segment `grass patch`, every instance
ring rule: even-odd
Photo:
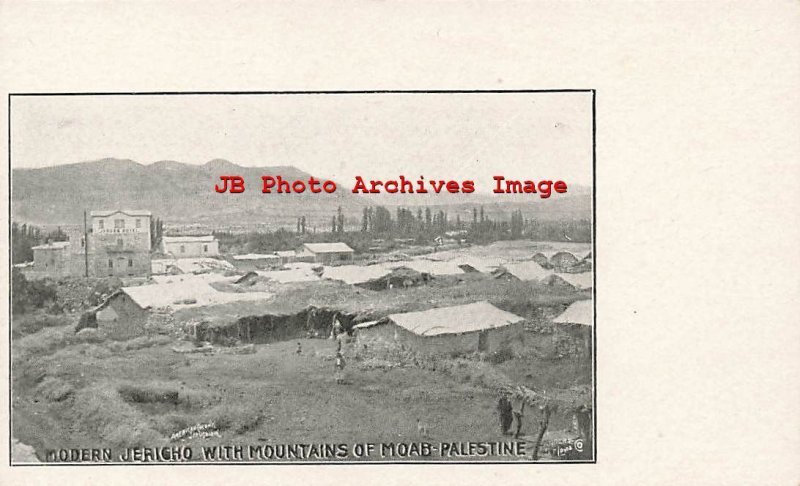
[[[118,352],[138,350],[156,346],[166,345],[172,342],[173,338],[163,335],[151,335],[146,336],[141,336],[125,341],[115,341],[109,342],[107,346],[111,351]]]
[[[119,394],[126,402],[142,404],[149,403],[169,403],[175,405],[179,404],[179,393],[177,390],[159,387],[140,386],[128,385],[121,385],[118,390]]]
[[[33,356],[39,356],[53,353],[56,350],[75,343],[76,341],[75,334],[71,326],[64,326],[55,328],[47,328],[34,334],[25,336],[19,339],[14,342],[14,354],[18,356],[23,356],[27,358]]]
[[[264,412],[259,404],[248,403],[240,403],[242,404],[222,405],[211,410],[205,415],[207,418],[206,422],[213,422],[219,430],[226,431],[230,431],[237,435],[245,433],[256,428],[264,416]]]
[[[50,402],[61,402],[74,394],[74,388],[68,383],[58,378],[49,377],[45,377],[41,383],[36,387],[36,396]]]
[[[12,317],[12,337],[17,338],[38,332],[45,328],[49,328],[63,326],[71,323],[69,318],[62,315],[53,315],[42,313],[22,314],[20,315],[15,313]]]
[[[76,429],[103,439],[101,446],[126,447],[135,447],[144,446],[153,447],[165,443],[165,438],[155,430],[150,427],[147,416],[122,400],[118,391],[112,384],[106,382],[82,389],[75,393],[75,399],[73,407],[71,407],[72,417],[69,417]]]

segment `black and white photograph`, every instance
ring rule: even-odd
[[[407,461],[437,462],[594,461],[594,287],[593,216],[594,94],[592,90],[479,92],[357,92],[11,96],[12,463],[127,463]]]
[[[0,397],[0,485],[295,486],[335,485],[782,486],[800,485],[800,252],[800,48],[800,3],[796,0],[594,1],[271,0],[0,0],[0,147],[7,158],[0,176],[0,211],[8,230],[2,234],[0,375],[7,385]]]

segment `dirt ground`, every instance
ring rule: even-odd
[[[560,387],[590,383],[590,370],[585,364],[537,362],[513,359],[498,366],[460,364],[457,373],[412,366],[379,368],[357,360],[352,345],[345,345],[346,384],[334,382],[334,341],[317,339],[257,345],[253,354],[178,354],[172,349],[176,342],[163,339],[138,338],[136,345],[108,342],[64,342],[51,353],[38,347],[24,347],[34,335],[24,337],[14,353],[14,438],[35,448],[41,460],[46,449],[77,447],[124,447],[166,445],[171,435],[193,425],[215,423],[219,436],[191,439],[180,444],[193,446],[339,443],[437,441],[494,441],[509,440],[500,434],[496,405],[497,395],[487,375],[498,373],[537,388],[554,386],[552,374],[561,377]],[[569,428],[569,417],[554,417],[550,427],[554,430]],[[530,439],[536,432],[534,415],[521,431]],[[72,329],[45,330],[56,336],[61,330],[68,340]],[[157,398],[177,391],[177,401]],[[426,426],[427,432],[423,438],[416,419]],[[301,342],[302,354],[296,354],[297,342]],[[157,397],[148,401],[147,394]]]

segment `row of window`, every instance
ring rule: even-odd
[[[186,252],[185,246],[183,245],[181,245],[179,250],[181,254]],[[203,252],[206,253],[208,252],[208,245],[203,244]]]
[[[108,268],[112,268],[114,267],[112,258],[111,260],[110,258],[108,261]],[[128,267],[133,267],[133,259],[128,258]]]
[[[125,229],[126,225],[126,219],[114,219],[114,229]],[[101,230],[105,229],[105,220],[101,219],[98,221],[99,229]],[[135,221],[135,227],[138,229],[142,227],[142,221],[139,217]]]

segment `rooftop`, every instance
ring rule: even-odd
[[[67,241],[63,242],[53,242],[46,244],[32,247],[32,249],[36,250],[37,249],[62,249],[68,247],[71,243]]]
[[[233,258],[235,260],[258,260],[262,259],[269,260],[275,260],[279,258],[279,256],[274,254],[258,254],[250,253],[252,254],[234,255]]]
[[[217,279],[196,275],[181,275],[163,279],[161,283],[152,284],[133,287],[124,287],[120,289],[131,298],[142,309],[162,307],[171,307],[177,309],[189,307],[209,306],[242,301],[267,300],[272,294],[261,292],[220,292],[209,284]]]
[[[346,244],[342,242],[336,242],[334,243],[308,243],[304,244],[304,248],[309,251],[315,253],[337,253],[345,252],[349,253],[355,251]]]
[[[593,308],[591,300],[581,300],[573,303],[560,315],[553,320],[554,323],[565,324],[578,324],[592,326],[593,324]]]
[[[577,289],[589,289],[593,287],[593,277],[592,272],[585,272],[581,273],[562,273],[556,274]]]
[[[525,261],[527,262],[511,263],[506,263],[503,267],[508,273],[519,279],[524,281],[533,280],[540,280],[552,274],[553,272],[544,268],[534,261]]]
[[[215,237],[212,235],[203,235],[199,236],[163,236],[162,240],[165,243],[177,243],[200,242],[210,242],[215,241]]]
[[[151,212],[146,210],[98,210],[89,212],[91,217],[107,217],[116,214],[121,213],[131,217],[140,216],[151,216]]]
[[[400,326],[416,334],[423,336],[433,336],[447,334],[458,334],[502,327],[523,321],[522,317],[499,309],[488,302],[482,301],[474,303],[449,307],[437,308],[423,311],[389,315],[390,320]]]

